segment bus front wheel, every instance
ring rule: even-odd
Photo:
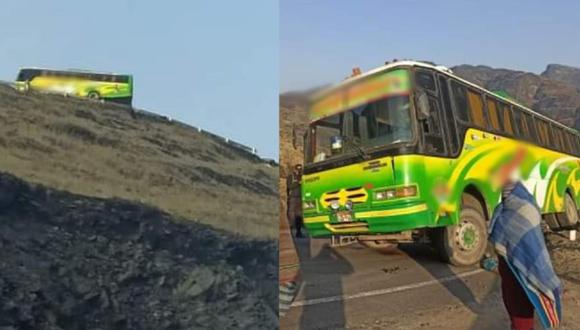
[[[100,98],[100,97],[99,93],[95,91],[92,91],[87,94],[88,99],[93,100],[99,100]]]
[[[441,256],[445,261],[457,266],[466,266],[473,265],[479,262],[483,257],[487,247],[487,225],[483,207],[479,201],[473,196],[465,193],[462,197],[462,204],[460,218],[457,224],[450,226],[435,229],[434,241],[435,247]]]

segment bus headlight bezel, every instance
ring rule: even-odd
[[[418,190],[416,185],[407,185],[398,187],[390,188],[375,190],[374,193],[374,201],[380,201],[391,200],[399,198],[409,198],[418,196]]]
[[[345,204],[345,208],[349,211],[351,211],[353,208],[353,204],[352,200],[347,200]]]
[[[334,211],[335,211],[339,210],[340,206],[340,202],[337,200],[332,200],[331,202],[330,200],[329,207]]]

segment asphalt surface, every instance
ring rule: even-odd
[[[476,267],[468,268],[453,267],[439,261],[433,251],[427,246],[416,244],[401,245],[397,247],[374,249],[356,243],[339,247],[331,247],[329,239],[298,239],[296,243],[301,261],[302,286],[289,312],[280,322],[281,329],[339,329],[343,328],[364,329],[370,328],[409,329],[421,328],[430,329],[504,329],[508,327],[499,289],[499,276]]]

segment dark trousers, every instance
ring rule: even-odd
[[[532,330],[534,326],[534,307],[530,302],[525,292],[502,256],[498,256],[499,261],[498,268],[501,279],[501,285],[503,301],[510,318],[511,325],[511,329],[516,330]]]
[[[296,216],[295,219],[296,237],[302,237],[303,235],[302,231],[303,225],[303,220],[302,216]]]

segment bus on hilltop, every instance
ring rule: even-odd
[[[500,202],[501,188],[490,179],[491,173],[513,156],[515,150],[524,146],[528,151],[526,160],[518,171],[520,179],[536,200],[548,225],[554,230],[569,229],[578,227],[578,206],[580,202],[580,136],[578,132],[527,108],[500,94],[496,94],[456,76],[447,68],[417,61],[396,61],[366,73],[357,74],[341,83],[316,94],[309,105],[309,127],[305,139],[305,163],[302,181],[302,199],[304,223],[311,236],[358,235],[365,239],[379,238],[394,241],[430,241],[448,262],[457,265],[476,264],[484,255],[487,245],[487,227],[494,208]]]
[[[17,89],[21,91],[35,90],[44,92],[60,94],[95,100],[101,100],[130,105],[132,104],[133,88],[133,77],[130,75],[122,74],[104,73],[76,70],[56,70],[37,68],[22,68],[19,72],[15,84]]]

